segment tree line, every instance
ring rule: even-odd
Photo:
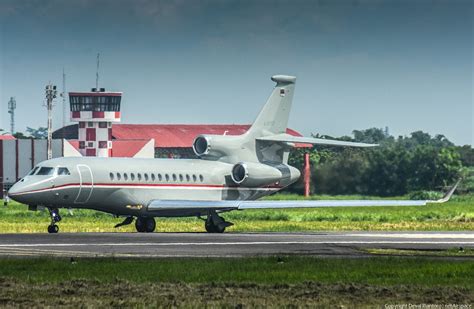
[[[379,147],[369,148],[359,148],[318,146],[308,149],[301,148],[292,150],[290,154],[289,163],[302,171],[304,163],[303,154],[309,151],[311,166],[311,192],[315,194],[352,194],[386,196],[397,196],[416,191],[423,191],[442,190],[447,186],[452,185],[460,176],[468,177],[469,173],[474,171],[474,149],[470,146],[456,146],[443,135],[431,135],[421,131],[416,131],[407,136],[394,137],[385,133],[382,129],[372,128],[365,130],[353,130],[353,137],[345,136],[337,138],[326,136],[313,136],[320,138],[331,138],[340,140],[379,144]],[[288,190],[299,194],[303,192],[303,184],[301,180]]]

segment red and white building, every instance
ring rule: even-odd
[[[91,92],[69,92],[71,117],[71,121],[78,122],[78,133],[79,151],[82,156],[112,157],[112,123],[120,122],[120,108],[122,92],[106,92],[104,88],[97,89],[93,88]]]

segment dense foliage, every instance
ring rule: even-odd
[[[311,189],[314,194],[354,194],[388,196],[404,195],[410,192],[424,190],[438,190],[453,183],[461,176],[469,177],[468,173],[469,169],[474,167],[474,151],[471,146],[456,146],[443,135],[437,135],[433,137],[421,131],[414,132],[408,137],[401,136],[397,138],[386,134],[383,130],[375,128],[359,131],[353,131],[354,138],[346,136],[336,139],[369,143],[376,143],[381,146],[367,149],[339,147],[320,147],[309,149],[295,149],[290,155],[289,163],[301,169],[303,168],[303,155],[307,150],[310,154],[311,166]],[[302,185],[301,181],[292,187],[290,191],[302,193]]]

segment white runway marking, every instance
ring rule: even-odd
[[[94,246],[98,247],[103,246],[113,246],[117,247],[130,246],[210,246],[247,245],[276,245],[309,244],[307,245],[316,244],[394,244],[444,244],[448,245],[452,244],[454,245],[461,244],[474,245],[474,241],[431,241],[427,240],[425,241],[295,241],[273,242],[261,241],[263,242],[188,242],[178,243],[180,242],[172,243],[93,243],[65,243],[61,244],[57,243],[53,244],[49,243],[31,244],[1,244],[0,248],[17,247],[67,247]]]
[[[356,233],[352,234],[346,234],[340,236],[361,237],[370,237],[393,238],[405,238],[416,239],[420,238],[424,239],[428,238],[451,239],[449,238],[458,239],[474,239],[474,233],[462,233],[456,234],[458,233],[446,234],[432,234],[428,233],[412,234],[404,233],[382,234],[377,234]],[[336,234],[332,236],[337,236]]]

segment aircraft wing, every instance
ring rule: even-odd
[[[444,197],[438,200],[297,200],[291,201],[263,200],[247,201],[235,200],[213,201],[172,200],[154,200],[148,206],[149,211],[158,210],[206,209],[209,209],[225,211],[230,210],[258,209],[274,209],[297,208],[313,208],[336,207],[373,207],[396,206],[424,206],[431,203],[445,203],[450,199],[460,182],[460,180],[446,193]]]
[[[372,144],[353,142],[326,139],[307,137],[300,137],[294,136],[287,134],[278,134],[264,137],[257,138],[257,140],[266,141],[280,142],[297,143],[333,146],[340,146],[361,147],[375,147],[379,144]]]

